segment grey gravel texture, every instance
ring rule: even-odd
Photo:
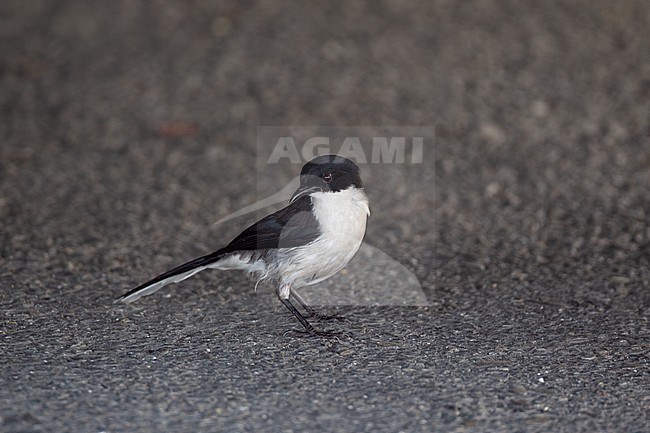
[[[647,1],[355,1],[347,2],[223,1],[29,1],[0,1],[0,430],[7,432],[366,431],[649,432],[650,188],[650,12]],[[336,338],[307,338],[284,332],[297,324],[266,286],[254,292],[252,283],[239,273],[204,273],[130,305],[112,305],[113,299],[159,271],[224,245],[251,216],[214,227],[213,221],[260,198],[256,138],[259,125],[434,125],[436,144],[425,147],[423,164],[362,167],[373,209],[366,240],[417,277],[428,306],[325,305],[323,312],[342,314],[347,320],[315,323],[318,328],[345,331]],[[296,173],[278,170],[262,183],[272,192]],[[393,286],[389,276],[354,274],[358,284]]]

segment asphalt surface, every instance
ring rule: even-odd
[[[650,432],[650,376],[648,314],[650,307],[650,119],[650,12],[646,1],[378,2],[146,2],[126,1],[2,1],[0,5],[0,430],[4,432],[61,431],[233,431]],[[344,331],[337,338],[306,338],[289,331],[298,325],[266,286],[257,291],[241,273],[205,273],[130,305],[112,305],[118,295],[169,267],[219,247],[255,217],[249,215],[215,227],[212,222],[283,187],[300,166],[260,172],[265,148],[258,143],[258,125],[422,125],[435,127],[435,141],[426,143],[421,164],[367,164],[362,167],[373,210],[366,241],[406,274],[393,273],[359,256],[359,271],[348,270],[351,293],[401,293],[398,285],[414,275],[416,283],[404,286],[419,302],[398,303],[405,295],[379,302],[323,300],[322,312],[344,315],[347,320],[315,323],[318,328]]]

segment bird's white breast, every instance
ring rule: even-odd
[[[291,262],[285,272],[279,271],[286,276],[285,282],[297,287],[316,283],[325,280],[340,271],[352,258],[358,250],[365,234],[367,219],[370,214],[368,200],[363,189],[352,187],[346,190],[335,192],[320,192],[312,194],[313,208],[314,215],[319,224],[321,235],[318,239],[306,246],[298,248],[293,251]]]

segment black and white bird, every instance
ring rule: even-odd
[[[246,229],[226,246],[212,253],[187,262],[156,277],[137,287],[115,301],[132,302],[143,296],[152,294],[167,284],[180,282],[205,269],[229,270],[234,269],[243,270],[256,277],[258,282],[269,280],[277,284],[276,293],[281,302],[291,311],[309,334],[318,333],[291,302],[293,297],[311,317],[315,312],[297,292],[297,288],[321,282],[333,276],[346,266],[359,249],[365,234],[367,220],[370,214],[368,198],[365,194],[358,167],[352,160],[336,155],[323,155],[315,158],[303,166],[300,175],[300,184],[286,207],[262,219]]]

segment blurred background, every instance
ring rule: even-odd
[[[427,147],[423,167],[404,168],[418,171],[417,179],[381,182],[387,189],[368,183],[375,211],[367,238],[405,261],[426,262],[418,271],[423,279],[446,259],[465,254],[452,273],[476,274],[474,283],[480,285],[485,266],[535,275],[553,266],[591,275],[594,265],[633,279],[625,266],[647,271],[648,169],[648,112],[647,7],[636,2],[538,5],[524,2],[354,2],[323,5],[265,2],[2,2],[2,186],[3,256],[62,264],[61,248],[71,248],[106,272],[165,253],[175,257],[186,255],[216,219],[254,200],[256,176],[244,176],[255,164],[258,125],[434,125],[436,133],[435,148]]]
[[[367,164],[362,168],[373,207],[366,240],[414,273],[431,305],[417,323],[430,340],[451,323],[460,310],[477,320],[489,311],[525,325],[524,334],[548,322],[528,321],[524,304],[570,310],[572,319],[597,312],[628,317],[626,335],[647,335],[649,295],[650,77],[650,9],[645,1],[361,1],[341,2],[239,1],[29,1],[1,1],[0,5],[0,300],[17,359],[32,347],[49,347],[51,334],[64,341],[101,315],[117,320],[131,311],[110,309],[112,300],[130,287],[186,259],[214,250],[254,217],[214,227],[214,221],[260,199],[258,127],[271,125],[434,126],[435,139],[424,148],[422,163],[397,167]],[[132,352],[142,326],[152,332],[169,318],[170,333],[181,332],[193,320],[174,315],[206,302],[226,316],[200,319],[215,329],[237,321],[221,309],[271,314],[276,323],[284,315],[270,293],[253,300],[252,287],[241,275],[212,273],[143,301],[152,311],[130,330]],[[504,420],[492,412],[463,418],[423,397],[412,419],[444,418],[460,427],[468,419]],[[275,171],[263,188],[282,188],[295,174],[295,169]],[[15,405],[15,395],[43,398],[17,383],[4,402]],[[119,325],[103,347],[122,346]],[[73,317],[67,331],[45,318]],[[34,424],[6,413],[9,427]],[[617,323],[611,329],[598,321],[601,332],[622,333]],[[456,406],[478,410],[475,402],[456,400]],[[609,417],[620,423],[626,415],[613,411]],[[534,400],[522,412],[540,410]],[[267,324],[269,333],[283,324]]]
[[[257,127],[267,125],[420,125],[435,127],[434,147],[427,143],[422,165],[407,167],[363,167],[374,209],[367,240],[412,267],[419,277],[442,289],[480,287],[510,277],[533,283],[541,279],[574,276],[595,291],[641,278],[647,285],[649,152],[648,148],[649,44],[646,27],[649,9],[641,2],[554,3],[542,6],[532,2],[345,2],[322,5],[275,2],[94,2],[60,1],[2,2],[2,83],[1,103],[2,225],[4,268],[38,263],[57,272],[66,267],[72,280],[97,277],[97,271],[115,279],[149,276],[151,260],[159,270],[183,257],[203,252],[236,233],[237,227],[211,227],[213,221],[257,200]],[[293,173],[277,172],[269,188],[283,187]]]

